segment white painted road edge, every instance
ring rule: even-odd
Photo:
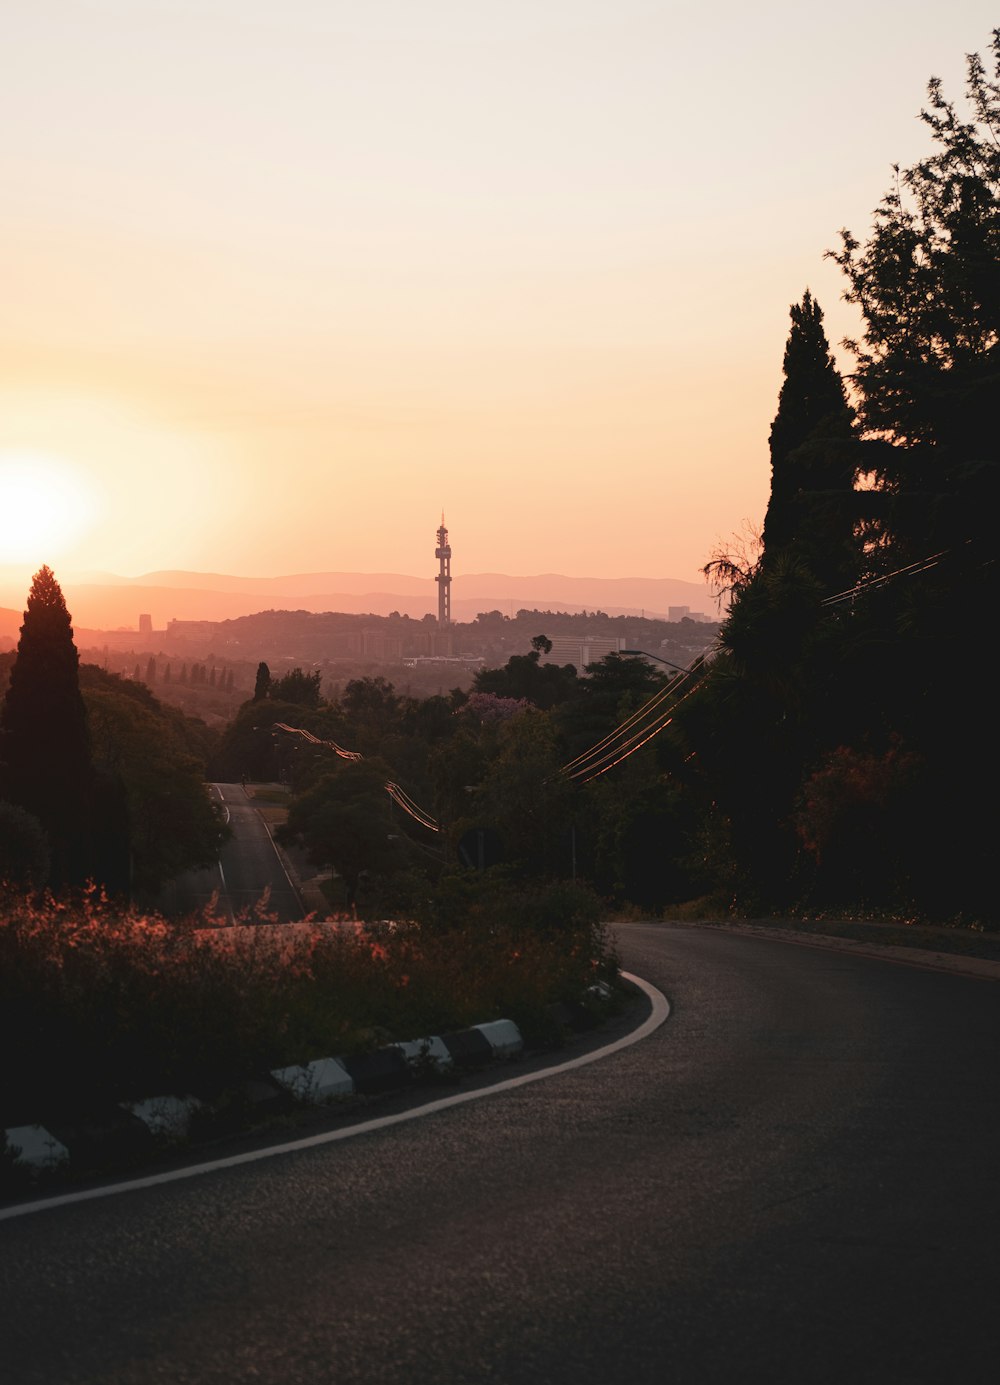
[[[133,1190],[154,1187],[286,1154],[313,1148],[381,1130],[473,1101],[505,1092],[586,1066],[641,1041],[661,1026],[670,1015],[670,1006],[665,996],[651,984],[631,973],[622,972],[621,976],[642,991],[651,1004],[651,1014],[637,1029],[601,1048],[537,1072],[525,1074],[474,1090],[454,1094],[401,1113],[376,1118],[339,1129],[178,1169],[89,1189],[57,1195],[0,1209],[0,1222],[50,1209],[102,1198]]]

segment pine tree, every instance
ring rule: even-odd
[[[253,697],[253,701],[260,701],[268,696],[271,684],[271,676],[269,668],[266,662],[261,661],[258,666]]]
[[[147,665],[145,680],[147,684],[151,686],[155,683],[157,670],[156,661],[155,657],[150,656]]]
[[[82,883],[90,873],[90,803],[94,779],[85,709],[79,686],[79,659],[63,594],[51,570],[45,565],[34,575],[8,689],[0,717],[0,750],[3,797],[29,811],[40,821],[48,837],[51,857],[50,880],[55,887]]]

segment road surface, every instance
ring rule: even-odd
[[[650,1038],[590,1066],[348,1141],[0,1223],[0,1361],[18,1384],[253,1382],[382,1385],[610,1385],[708,1385],[766,1381],[770,1385],[905,1385],[942,1380],[967,1385],[996,1380],[998,1333],[1000,987],[995,983],[706,930],[633,925],[618,930],[625,965],[668,993],[673,1014]]]
[[[213,798],[221,804],[233,835],[221,850],[219,864],[207,870],[186,872],[168,885],[159,902],[162,911],[174,917],[196,911],[217,897],[219,909],[231,918],[254,909],[268,890],[267,914],[275,914],[279,922],[302,919],[304,912],[299,898],[287,875],[264,823],[241,784],[216,783],[210,786]]]

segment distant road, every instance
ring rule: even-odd
[[[233,1385],[740,1385],[995,1385],[1000,1331],[997,1309],[1000,1001],[999,984],[709,930],[633,925],[618,929],[624,964],[668,994],[674,1008],[667,1023],[639,1043],[586,1067],[347,1140],[2,1223],[0,1245],[0,1362],[18,1385]],[[360,1120],[399,1106],[393,1097],[358,1112]]]
[[[177,917],[207,904],[217,892],[221,909],[234,917],[254,907],[267,889],[271,891],[267,908],[281,923],[302,919],[303,911],[299,899],[286,874],[266,827],[240,784],[217,784],[211,786],[212,796],[222,805],[233,835],[221,850],[219,865],[207,870],[187,872],[171,883],[164,892],[161,906],[166,913]]]

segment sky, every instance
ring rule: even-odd
[[[761,523],[769,490],[768,432],[776,405],[790,304],[812,288],[843,370],[851,367],[838,342],[859,329],[838,268],[823,257],[844,225],[863,237],[896,163],[910,164],[930,148],[918,115],[932,74],[960,101],[967,52],[985,52],[999,17],[985,0],[844,0],[834,8],[781,0],[713,4],[633,0],[0,0],[0,295],[0,568],[137,575],[164,568],[269,576],[316,571],[433,573],[434,532],[445,511],[455,572],[699,578],[714,550]]]

